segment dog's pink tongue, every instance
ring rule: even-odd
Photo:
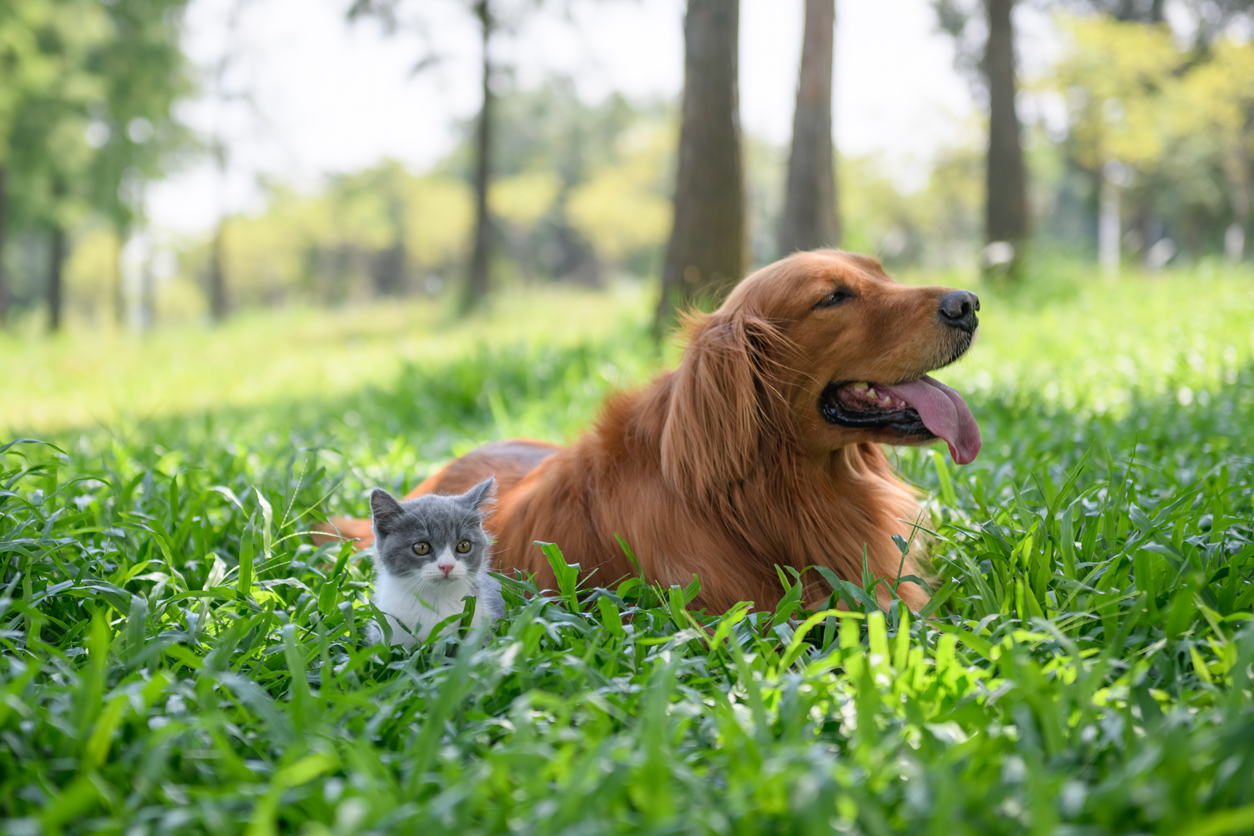
[[[893,386],[879,386],[880,391],[888,393],[906,402],[918,412],[923,423],[931,432],[948,443],[952,458],[956,464],[968,464],[976,458],[981,446],[979,427],[966,403],[957,391],[929,377],[925,376],[917,380]]]

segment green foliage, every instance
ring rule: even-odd
[[[970,261],[974,244],[982,234],[984,159],[973,143],[944,149],[939,152],[923,188],[908,191],[895,182],[883,161],[874,157],[845,158],[840,161],[842,215],[844,226],[842,247],[851,251],[876,253],[893,267],[911,264],[936,265],[964,264]]]
[[[1076,160],[1090,169],[1100,169],[1107,161],[1116,160],[1137,168],[1147,167],[1162,157],[1164,134],[1158,129],[1163,116],[1161,91],[1182,68],[1187,57],[1177,49],[1167,26],[1148,26],[1101,17],[1064,19],[1071,53],[1055,69],[1050,87],[1067,92]]]
[[[1254,71],[1254,44],[1224,36],[1202,49],[1187,49],[1166,25],[1150,26],[1103,17],[1058,18],[1068,48],[1060,61],[1036,86],[1064,101],[1069,125],[1062,147],[1070,162],[1096,177],[1109,162],[1126,166],[1128,217],[1154,220],[1169,235],[1195,253],[1218,250],[1226,227],[1235,222],[1247,237],[1252,236],[1248,196],[1254,147],[1254,93],[1248,81]]]
[[[141,208],[138,191],[143,182],[161,176],[171,155],[188,147],[190,139],[185,128],[174,121],[172,110],[176,100],[193,92],[188,63],[181,46],[182,15],[189,0],[115,0],[101,4],[108,19],[108,36],[88,60],[86,69],[101,80],[102,94],[88,104],[96,144],[87,186],[93,207],[119,230],[125,231]]]
[[[595,105],[579,101],[570,82],[557,77],[535,88],[512,91],[499,99],[500,142],[489,201],[504,254],[502,274],[540,280],[569,277],[605,281],[619,274],[649,276],[655,272],[670,229],[676,125],[669,108],[629,103],[614,95]],[[421,291],[427,276],[453,277],[464,259],[473,223],[470,189],[472,137],[426,174],[416,174],[393,162],[329,180],[324,188],[307,195],[276,187],[264,214],[230,219],[226,234],[227,265],[235,294],[247,306],[297,299],[303,301],[361,300],[377,295],[376,280],[381,260],[399,246],[404,253],[400,291]],[[982,157],[970,146],[942,152],[923,188],[908,193],[891,178],[882,160],[861,157],[840,160],[846,248],[883,254],[891,264],[963,263],[979,233],[983,168]],[[746,139],[746,171],[750,205],[749,232],[756,263],[774,261],[782,172],[786,163],[779,150],[751,137]],[[201,246],[186,258],[188,272],[198,271],[207,253]]]
[[[599,256],[611,262],[622,263],[633,258],[649,257],[660,250],[670,230],[673,210],[667,192],[675,135],[669,125],[647,124],[639,126],[621,141],[619,160],[593,168],[586,180],[572,189],[567,205],[567,214],[573,227],[590,241]]]
[[[510,255],[528,273],[558,277],[590,271],[590,260],[644,276],[654,271],[670,226],[673,155],[677,137],[668,111],[655,105],[634,104],[615,94],[594,105],[579,100],[572,79],[557,77],[531,90],[518,90],[500,100],[501,133],[511,139],[499,145],[493,163],[501,178],[493,187],[492,207],[510,232]],[[531,212],[512,211],[507,197],[528,182],[536,195],[539,178],[544,178],[546,201],[533,200]]]
[[[40,237],[53,227],[90,233],[101,218],[123,232],[139,210],[143,183],[160,174],[169,155],[187,144],[186,132],[173,123],[173,101],[191,90],[179,41],[182,11],[188,0],[23,0],[0,2],[0,165],[7,173],[0,195],[6,214],[5,236]],[[38,293],[45,276],[21,269],[13,288],[16,301],[27,306]],[[7,241],[0,239],[0,258]]]
[[[596,284],[602,264],[644,276],[653,269],[653,260],[670,228],[669,168],[674,136],[664,116],[613,95],[595,106],[580,101],[570,80],[557,78],[531,90],[517,90],[498,98],[497,129],[504,138],[495,149],[489,201],[507,275],[551,279],[572,276]],[[390,160],[356,173],[333,177],[311,194],[275,186],[263,214],[230,218],[225,229],[225,259],[234,297],[246,307],[296,300],[321,303],[417,293],[454,282],[468,254],[473,222],[473,123],[463,142],[429,172],[417,174]],[[202,271],[209,250],[202,244],[188,249],[186,273]]]
[[[364,513],[369,486],[402,490],[444,459],[492,437],[520,434],[559,438],[586,424],[610,384],[643,378],[654,361],[647,337],[648,306],[593,338],[547,344],[504,333],[491,347],[428,355],[355,392],[205,409],[190,399],[184,414],[0,447],[0,828],[7,832],[480,833],[1023,833],[1245,833],[1253,826],[1254,470],[1247,434],[1254,419],[1254,294],[1249,275],[1186,275],[1151,284],[1095,285],[1056,266],[1050,292],[983,293],[985,330],[970,360],[940,374],[967,394],[987,440],[977,464],[954,470],[933,450],[901,450],[902,469],[931,492],[935,561],[943,576],[929,619],[871,606],[850,590],[850,610],[693,612],[695,584],[681,591],[600,576],[541,596],[526,579],[502,578],[509,616],[483,640],[452,625],[411,654],[364,644],[369,566],[344,548],[311,546],[304,531],[326,508]],[[284,331],[267,363],[327,363]],[[215,361],[196,347],[194,367],[150,385],[190,387]],[[576,318],[554,304],[530,326],[556,334]],[[228,338],[239,343],[275,326],[261,319],[237,323]]]
[[[329,179],[324,188],[309,195],[276,185],[270,188],[268,207],[260,215],[230,217],[223,226],[223,257],[234,303],[246,308],[295,303],[338,303],[347,300],[363,301],[376,296],[404,295],[426,290],[426,277],[453,274],[459,267],[474,219],[470,187],[454,177],[435,173],[415,175],[393,160],[385,160],[375,167]],[[206,241],[190,244],[183,252],[181,278],[190,286],[206,268],[210,242]]]
[[[1122,197],[1129,251],[1167,236],[1193,259],[1224,250],[1224,241],[1254,240],[1249,201],[1254,153],[1254,45],[1231,36],[1234,20],[1248,20],[1248,0],[1207,3],[1195,33],[1130,21],[1156,19],[1150,4],[1069,1],[1045,7],[1121,12],[1084,18],[1058,14],[1059,60],[1038,79],[1025,78],[1025,88],[1042,107],[1025,110],[1035,240],[1032,253],[1089,251],[1095,237],[1097,192],[1105,162],[1119,160],[1132,175]],[[46,277],[50,226],[69,229],[74,275],[68,278],[68,305],[101,321],[102,307],[121,295],[116,259],[102,226],[124,242],[136,220],[144,183],[158,176],[190,139],[171,117],[173,103],[194,87],[179,42],[185,0],[0,0],[0,164],[7,172],[8,276],[17,307],[33,308]],[[655,273],[670,226],[676,119],[673,105],[609,96],[598,102],[581,101],[572,79],[554,76],[533,87],[509,89],[508,73],[499,72],[492,194],[494,270],[504,281],[572,278],[588,285]],[[233,304],[246,308],[293,303],[330,304],[426,292],[451,283],[464,267],[473,226],[474,119],[462,126],[463,141],[429,172],[411,172],[386,159],[362,171],[331,177],[312,194],[272,185],[269,204],[261,215],[233,217],[224,224],[224,269]],[[927,170],[907,179],[884,158],[841,158],[838,167],[845,247],[878,254],[894,267],[971,265],[980,245],[985,172],[983,126],[974,125],[969,138],[937,151]],[[774,260],[785,154],[761,141],[745,137],[749,245],[757,265]],[[160,316],[173,320],[203,315],[209,240],[180,243],[180,271],[158,291]],[[984,37],[981,4],[967,0],[934,2],[941,27],[958,38],[958,66],[980,86],[977,64]],[[354,15],[372,14],[426,34],[422,60],[438,58],[428,13],[420,3],[353,3]],[[510,31],[534,10],[532,2],[494,6],[497,26]],[[1066,119],[1031,124],[1031,114],[1066,114]]]
[[[0,16],[6,49],[6,91],[3,95],[11,115],[5,124],[0,123],[0,157],[14,180],[3,198],[19,223],[67,226],[81,219],[85,209],[80,188],[92,154],[84,135],[89,121],[88,104],[103,95],[102,79],[88,70],[94,54],[102,48],[110,34],[108,18],[101,5],[83,0],[55,2],[37,0]]]
[[[119,268],[119,243],[115,231],[100,225],[96,225],[81,231],[65,267],[66,294],[68,306],[80,320],[97,321],[111,306],[114,289],[113,284]]]

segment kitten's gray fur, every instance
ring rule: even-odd
[[[505,614],[499,583],[489,575],[491,542],[483,526],[483,506],[490,501],[494,481],[491,477],[464,494],[452,496],[430,494],[401,502],[379,488],[370,494],[375,540],[377,580],[373,597],[374,605],[388,616],[394,643],[409,647],[425,639],[436,624],[463,611],[465,595],[476,597],[476,607],[471,627],[493,622]],[[414,552],[417,544],[426,544],[429,550],[424,556]],[[464,554],[457,551],[458,543],[469,542],[469,550]]]

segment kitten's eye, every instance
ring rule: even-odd
[[[457,544],[456,549],[458,553],[464,554],[469,552],[471,548],[471,543],[467,540],[462,540]]]
[[[413,551],[419,555],[426,555],[430,553],[431,549],[430,544],[426,541],[417,543],[413,547]]]
[[[845,288],[839,288],[832,291],[814,306],[815,309],[831,307],[854,298],[854,294],[849,290]]]

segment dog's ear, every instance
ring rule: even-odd
[[[759,468],[760,456],[786,433],[786,404],[779,372],[784,345],[780,331],[765,320],[740,313],[717,313],[688,320],[691,338],[680,365],[671,378],[671,396],[661,441],[663,476],[674,486],[687,494],[707,494],[723,485],[744,479]]]

